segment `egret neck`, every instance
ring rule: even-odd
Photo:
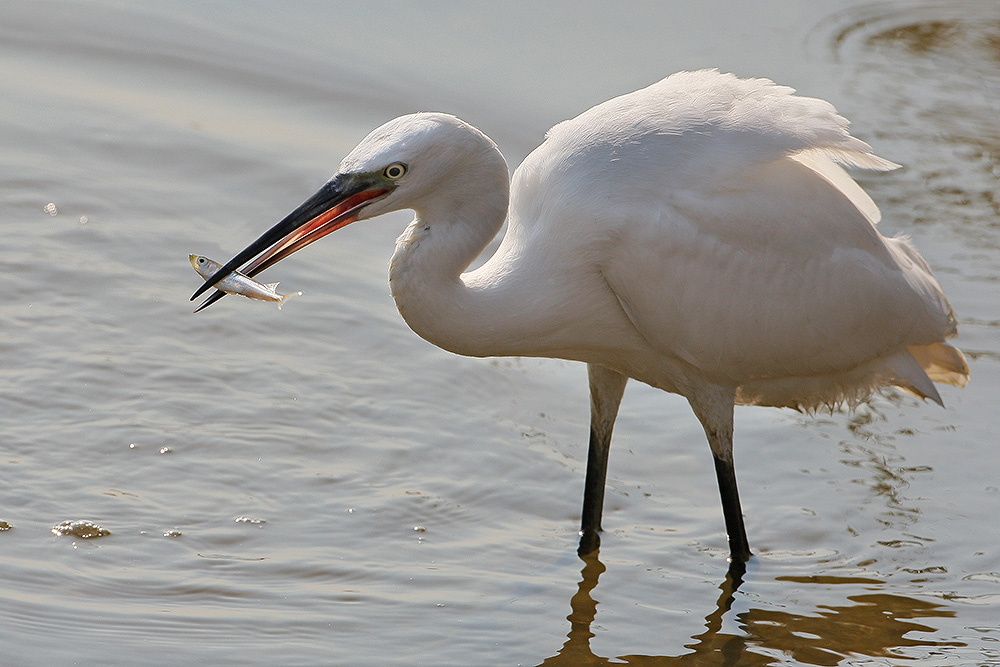
[[[506,162],[491,141],[488,150],[481,151],[476,160],[465,160],[461,172],[453,173],[450,179],[440,179],[433,196],[418,199],[410,205],[417,215],[397,240],[389,271],[391,293],[403,318],[416,333],[433,344],[455,353],[471,356],[492,356],[506,353],[497,349],[507,347],[502,341],[516,338],[511,331],[491,326],[504,315],[489,296],[504,289],[503,275],[491,275],[491,279],[467,281],[470,274],[462,274],[499,232],[507,215],[509,196],[509,180]]]

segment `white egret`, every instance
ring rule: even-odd
[[[419,113],[394,119],[370,133],[341,163],[338,173],[313,196],[239,254],[202,286],[192,299],[247,261],[250,276],[348,223],[401,209],[413,209],[417,215],[399,238],[390,265],[390,288],[402,317],[417,334],[448,351],[471,356],[542,356],[587,362],[591,397],[591,428],[581,530],[581,553],[598,547],[610,436],[628,377],[685,397],[703,426],[715,461],[732,563],[743,563],[750,555],[736,483],[732,445],[734,403],[807,409],[862,401],[880,387],[893,385],[941,404],[933,381],[964,385],[969,370],[961,351],[942,342],[956,334],[955,317],[936,278],[907,239],[883,237],[874,227],[881,214],[873,201],[840,165],[883,171],[899,166],[874,155],[870,146],[849,134],[847,121],[826,101],[801,96],[766,79],[745,79],[708,70],[677,73],[644,89],[612,99],[552,128],[508,181],[508,166],[495,144],[479,130],[448,114]],[[508,219],[508,229],[496,253],[478,269],[464,273]]]

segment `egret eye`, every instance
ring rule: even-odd
[[[385,168],[382,175],[391,180],[399,180],[406,172],[407,166],[402,163],[394,163]]]

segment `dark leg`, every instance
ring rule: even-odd
[[[610,432],[604,437],[591,427],[585,484],[578,553],[582,556],[596,551],[600,543],[601,522],[606,483],[607,464],[610,447]]]
[[[586,476],[578,553],[583,556],[593,552],[599,547],[608,458],[613,427],[627,380],[626,376],[599,366],[588,364],[588,371],[591,400],[591,423]]]
[[[698,388],[694,395],[688,397],[693,409],[703,426],[713,454],[722,503],[730,550],[730,561],[732,568],[745,563],[751,556],[740,503],[733,460],[733,412],[735,391],[729,388],[707,385]]]
[[[714,459],[730,549],[730,560],[733,565],[745,563],[751,555],[746,534],[736,480],[735,469],[732,459],[725,460],[716,456]]]

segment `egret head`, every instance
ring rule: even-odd
[[[463,183],[474,174],[476,166],[485,162],[476,158],[482,155],[491,156],[485,163],[491,166],[499,158],[506,179],[506,166],[495,144],[479,130],[451,115],[436,113],[417,113],[396,118],[371,132],[341,163],[339,171],[312,196],[227,263],[194,293],[193,300],[231,272],[253,259],[242,271],[252,276],[326,235],[355,221],[406,208],[416,208],[427,195],[457,183]],[[454,178],[459,171],[464,178]]]

